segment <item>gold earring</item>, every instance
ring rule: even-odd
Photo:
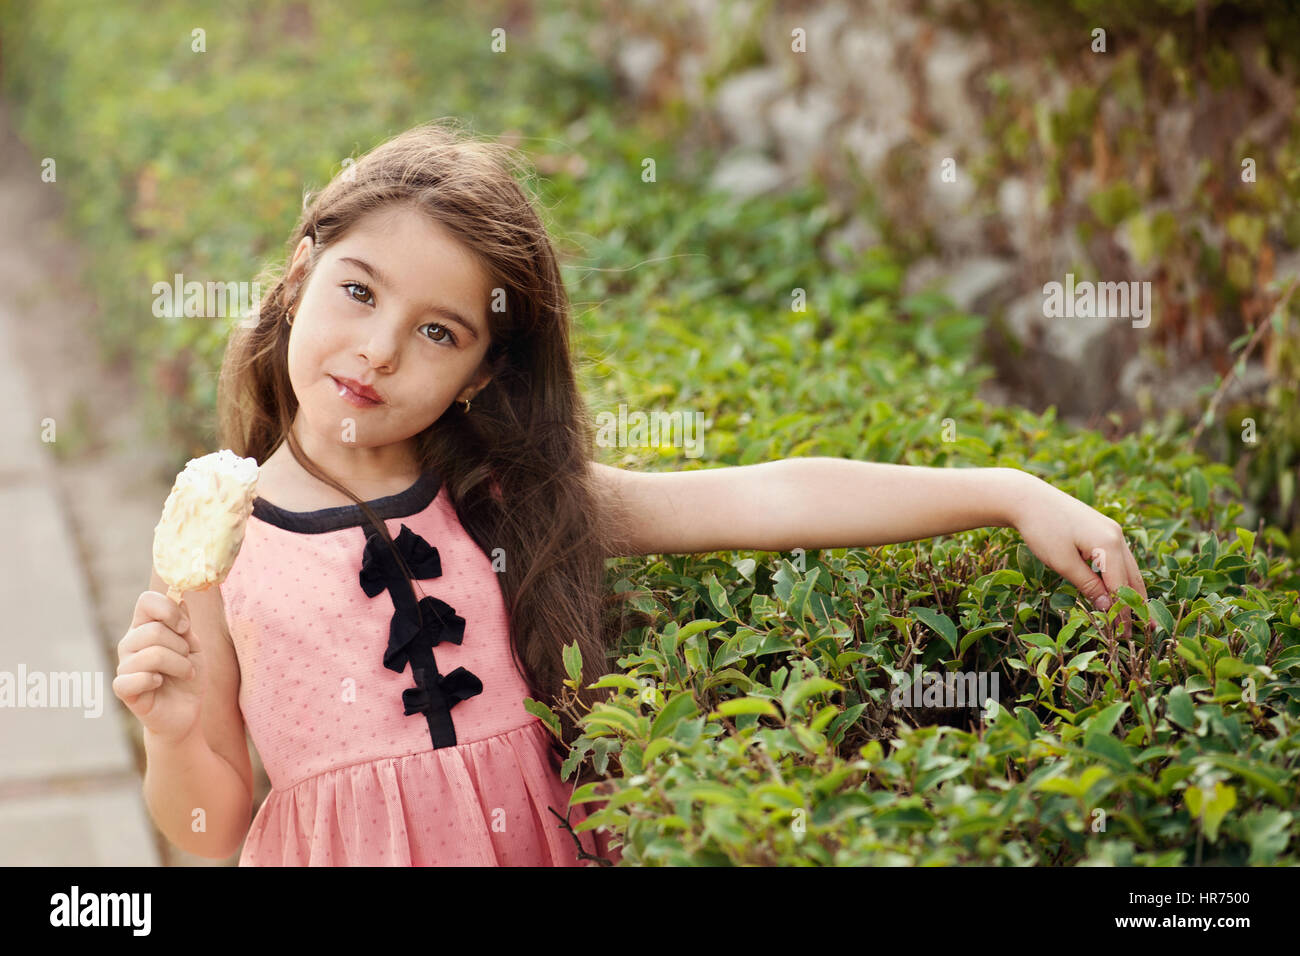
[[[464,402],[464,410],[467,414],[470,409],[471,401],[467,398]]]
[[[294,313],[290,311],[286,313],[286,318],[287,324],[291,327],[293,323]]]

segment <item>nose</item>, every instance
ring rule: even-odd
[[[391,371],[396,363],[400,348],[397,322],[390,321],[377,321],[371,326],[372,334],[359,350],[360,356],[373,367]]]

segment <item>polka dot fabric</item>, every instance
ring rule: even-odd
[[[439,551],[442,575],[415,582],[417,598],[430,594],[450,604],[465,621],[463,644],[440,643],[434,651],[438,670],[445,675],[461,665],[481,678],[483,692],[452,707],[456,745],[434,749],[424,716],[404,713],[402,692],[415,685],[409,665],[400,674],[382,666],[394,605],[387,591],[368,598],[358,581],[368,528],[358,506],[289,513],[258,498],[238,558],[220,589],[240,669],[239,707],[273,788],[252,822],[239,859],[240,866],[495,866],[567,866],[596,864],[578,859],[573,837],[547,807],[565,815],[571,790],[547,758],[549,730],[522,707],[529,688],[512,663],[505,603],[490,559],[465,532],[438,481],[427,476],[406,492],[371,502],[395,540],[404,524]],[[618,861],[604,832],[579,833],[584,851]],[[598,805],[574,806],[568,820],[575,825]]]

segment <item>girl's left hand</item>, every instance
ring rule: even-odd
[[[1031,551],[1046,565],[1061,574],[1101,611],[1109,610],[1119,587],[1126,585],[1138,592],[1145,602],[1147,593],[1140,571],[1126,541],[1120,524],[1041,479],[1025,473],[1032,481],[1013,507],[1012,522]],[[1119,613],[1125,639],[1130,636],[1131,609],[1125,604]]]

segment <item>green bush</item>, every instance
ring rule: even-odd
[[[606,686],[620,688],[618,699],[586,715],[565,772],[587,765],[608,779],[579,787],[575,801],[608,800],[587,825],[615,828],[630,864],[1244,864],[1293,862],[1300,640],[1296,569],[1281,531],[1237,528],[1243,493],[1227,468],[1192,453],[1172,418],[1114,443],[1019,409],[991,408],[971,396],[988,371],[969,362],[980,323],[933,296],[898,297],[896,270],[881,253],[840,294],[857,306],[804,314],[682,298],[649,321],[606,331],[611,353],[639,355],[635,377],[611,363],[609,391],[642,407],[697,400],[712,416],[706,458],[729,466],[793,455],[821,455],[918,465],[1015,466],[1036,473],[1123,524],[1143,573],[1150,601],[1124,590],[1138,621],[1132,642],[1116,638],[1113,617],[1092,612],[1071,585],[1043,567],[1011,529],[992,528],[905,545],[786,556],[757,553],[614,562],[609,581],[644,619],[626,627]],[[984,726],[974,716],[891,706],[890,687],[918,661],[927,670],[998,672],[1001,712]],[[739,243],[743,262],[780,261],[792,282],[814,237],[783,244],[747,221],[749,206],[725,214],[706,202],[685,215],[705,245]],[[665,449],[624,457],[652,467]]]
[[[616,590],[633,591],[646,623],[625,632],[615,672],[597,685],[617,687],[619,697],[587,714],[565,773],[587,760],[609,779],[580,787],[574,801],[609,800],[582,828],[606,825],[620,832],[629,864],[1010,864],[1229,865],[1293,863],[1300,714],[1300,624],[1294,564],[1276,554],[1277,529],[1262,538],[1232,524],[1239,492],[1222,466],[1208,466],[1152,436],[1110,446],[1092,436],[1038,440],[1052,424],[1022,412],[991,413],[983,435],[1003,430],[1025,445],[1027,466],[1124,524],[1144,575],[1150,600],[1121,589],[1136,618],[1131,641],[1119,639],[1112,612],[1096,614],[1061,577],[1045,569],[1010,529],[986,529],[914,544],[787,555],[669,556],[646,567],[627,563],[614,573]],[[997,672],[1001,705],[987,722],[971,709],[941,725],[933,711],[892,704],[889,689],[915,662],[930,670]],[[1041,467],[1043,458],[1072,461],[1068,469]],[[929,448],[902,458],[929,460]]]

